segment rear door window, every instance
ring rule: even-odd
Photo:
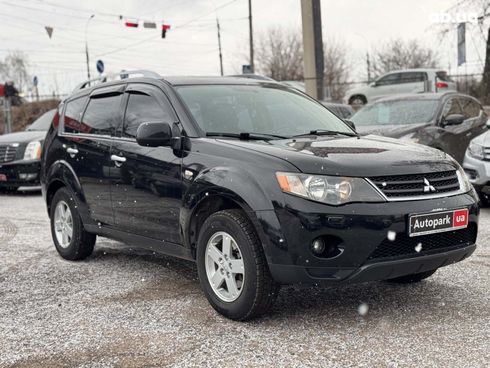
[[[427,74],[423,72],[408,72],[404,73],[401,73],[401,83],[410,83],[423,82],[428,79],[427,78]]]
[[[81,97],[67,102],[66,105],[63,122],[64,132],[69,133],[81,133],[81,117],[88,97]]]
[[[107,95],[96,96],[91,97],[82,119],[80,133],[83,133],[99,135],[114,136],[120,124],[122,115],[121,112],[122,94],[120,93]]]

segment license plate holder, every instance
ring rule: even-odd
[[[468,225],[469,212],[467,208],[459,209],[446,211],[409,215],[409,222],[408,235],[411,237],[449,231],[466,228]]]

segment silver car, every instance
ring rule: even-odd
[[[464,160],[463,167],[470,181],[477,191],[483,204],[488,205],[490,204],[490,131],[487,132],[478,136],[471,141],[466,152]],[[488,121],[486,126],[489,126]]]

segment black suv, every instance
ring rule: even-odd
[[[201,285],[211,305],[219,312],[232,319],[247,320],[264,312],[271,306],[281,284],[306,283],[326,285],[374,280],[389,280],[402,283],[419,281],[430,276],[440,267],[466,259],[475,249],[479,209],[477,196],[457,163],[445,153],[426,147],[377,136],[361,137],[344,122],[319,103],[297,90],[272,81],[224,77],[199,77],[163,78],[148,72],[126,73],[125,78],[90,86],[86,82],[60,105],[60,118],[55,120],[48,134],[43,152],[42,185],[50,217],[53,239],[59,255],[69,260],[83,259],[92,253],[97,235],[117,239],[166,254],[196,261]]]

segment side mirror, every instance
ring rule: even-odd
[[[137,130],[136,136],[136,140],[139,145],[144,146],[151,147],[168,146],[172,146],[174,141],[173,136],[172,129],[170,124],[166,122],[145,122],[140,125]]]
[[[351,128],[355,131],[356,131],[356,128],[354,122],[350,120],[344,119],[343,121]]]
[[[443,119],[443,124],[444,126],[453,125],[458,125],[462,123],[466,120],[466,117],[464,115],[460,114],[450,114]]]
[[[377,85],[377,83],[375,82],[373,82],[368,85],[371,87],[376,87]]]

